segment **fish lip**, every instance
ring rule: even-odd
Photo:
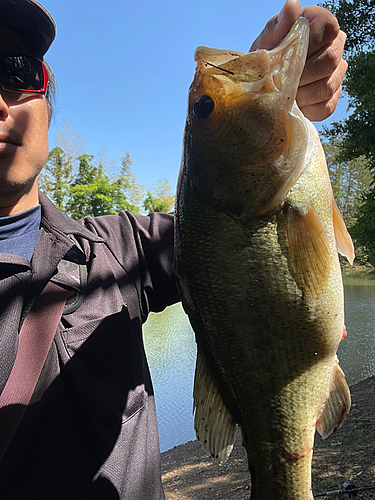
[[[286,107],[291,108],[296,96],[300,79],[304,68],[307,55],[309,39],[310,23],[306,18],[300,17],[295,22],[285,38],[273,49],[268,52],[270,60],[270,69],[269,74],[272,78],[275,87],[281,92],[286,95],[291,104]],[[289,51],[292,51],[288,58],[286,57]]]
[[[298,39],[304,40],[305,37],[307,46],[308,44],[308,37],[310,28],[310,24],[308,20],[303,17],[299,17],[294,23],[291,28],[287,34],[281,42],[269,52],[272,52],[289,46],[290,44]]]

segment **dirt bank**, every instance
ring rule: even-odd
[[[360,487],[375,486],[375,377],[371,377],[351,387],[352,401],[352,408],[341,429],[325,441],[317,436],[314,450],[313,469],[313,490],[314,494],[341,489],[344,482],[349,481]],[[241,437],[238,431],[234,449],[227,463],[220,467],[211,461],[197,441],[188,442],[162,454],[162,471],[166,500],[250,500],[250,478],[247,466],[246,452],[241,445]],[[352,496],[353,499],[375,499],[375,489],[364,491]],[[347,494],[328,497],[335,499],[350,498]]]

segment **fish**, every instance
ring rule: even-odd
[[[220,464],[230,455],[238,425],[247,451],[252,500],[312,500],[311,469],[315,431],[325,438],[340,427],[350,408],[350,391],[335,353],[345,334],[343,285],[338,252],[354,263],[353,243],[334,199],[321,142],[314,126],[302,113],[296,103],[298,85],[306,59],[309,36],[309,21],[299,17],[279,46],[272,49],[246,53],[198,46],[195,52],[196,70],[190,90],[175,208],[175,270],[184,309],[194,330],[197,343],[197,358],[193,391],[196,435],[207,452]]]

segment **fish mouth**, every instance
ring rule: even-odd
[[[273,49],[268,51],[263,49],[258,50],[254,53],[245,54],[243,58],[250,58],[252,54],[258,55],[260,62],[260,67],[263,74],[259,80],[248,82],[244,82],[238,87],[237,92],[242,86],[242,96],[247,93],[260,94],[270,93],[274,92],[278,94],[278,101],[285,111],[290,112],[294,104],[298,89],[300,79],[305,65],[308,49],[310,25],[307,19],[301,17],[296,20],[286,37]],[[260,53],[263,53],[260,59]]]
[[[310,25],[307,19],[300,17],[295,22],[286,36],[274,49],[268,51],[263,49],[248,53],[244,53],[226,50],[216,49],[201,46],[196,49],[194,57],[197,64],[197,73],[210,76],[221,81],[225,88],[235,97],[244,96],[248,94],[260,94],[276,92],[281,99],[283,107],[290,112],[296,96],[301,75],[305,64],[308,47]]]

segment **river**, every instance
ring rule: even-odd
[[[159,429],[161,452],[195,438],[192,411],[192,397],[196,350],[194,335],[180,303],[166,309],[163,313],[151,314],[144,328],[145,345],[154,387]],[[353,384],[375,374],[375,280],[362,280],[349,279],[345,285],[345,320],[348,336],[339,346],[338,355],[348,383]]]

